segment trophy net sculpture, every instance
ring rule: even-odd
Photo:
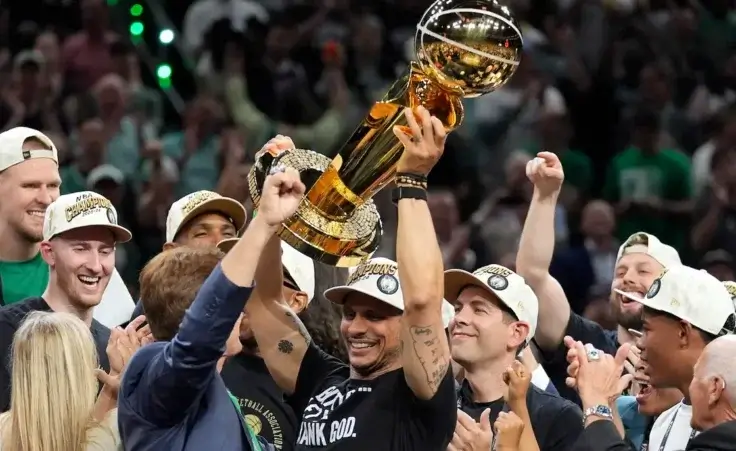
[[[345,267],[355,266],[369,258],[378,247],[382,233],[382,226],[378,212],[371,198],[393,180],[396,164],[402,152],[402,146],[391,130],[396,125],[410,132],[402,113],[403,108],[423,106],[434,116],[441,120],[448,132],[458,127],[464,118],[462,98],[474,98],[493,91],[507,82],[517,69],[523,48],[521,33],[507,7],[494,0],[439,0],[426,11],[417,27],[415,42],[417,61],[411,62],[405,74],[396,81],[382,100],[376,102],[334,159],[309,150],[293,149],[276,154],[260,152],[248,178],[251,195],[255,206],[259,203],[261,186],[272,165],[281,164],[298,170],[307,187],[307,193],[295,215],[283,224],[278,235],[294,248],[313,259],[329,265]]]

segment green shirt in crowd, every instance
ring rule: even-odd
[[[636,202],[643,202],[649,199],[657,199],[661,201],[680,201],[690,199],[692,192],[689,158],[680,151],[673,149],[663,149],[655,153],[644,153],[636,147],[629,147],[617,155],[609,165],[603,194],[605,199],[614,204],[623,201],[630,201],[635,205],[621,215],[618,222],[617,236],[622,241],[635,232],[643,231],[656,235],[664,242],[682,251],[686,243],[687,218],[682,218],[682,223],[666,214],[636,207]]]
[[[4,305],[13,304],[29,297],[37,297],[43,294],[47,286],[49,278],[49,269],[39,252],[35,257],[29,260],[21,262],[4,262],[0,261],[0,277],[2,285],[2,300]]]
[[[579,192],[589,192],[592,186],[593,176],[594,178],[592,160],[584,153],[578,150],[573,149],[569,149],[557,155],[562,165],[565,175],[564,183],[574,188]],[[535,156],[541,150],[531,147],[525,150],[531,157]]]

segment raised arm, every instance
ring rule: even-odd
[[[538,297],[539,301],[539,320],[535,335],[535,340],[540,348],[547,350],[554,349],[562,342],[570,315],[570,307],[564,291],[556,279],[549,274],[549,267],[553,256],[555,240],[554,229],[554,217],[558,198],[564,177],[563,169],[557,156],[549,152],[542,152],[527,165],[527,175],[534,184],[534,193],[524,225],[520,241],[516,264],[517,273],[522,276]]]
[[[246,307],[250,326],[256,340],[261,355],[277,385],[287,394],[292,394],[295,389],[300,367],[311,340],[305,327],[283,297],[283,273],[281,243],[279,238],[274,235],[267,244],[256,272],[256,294]],[[290,138],[279,135],[268,142],[261,150],[275,153],[294,148],[294,144]]]
[[[147,418],[169,420],[180,417],[199,398],[216,371],[216,365],[222,357],[226,342],[239,318],[250,295],[256,270],[263,251],[280,223],[294,212],[304,190],[297,174],[278,172],[266,178],[264,185],[260,213],[249,225],[244,234],[202,285],[192,305],[187,311],[177,334],[148,365],[138,386],[146,386],[144,395],[150,399],[140,399],[142,413]]]
[[[444,279],[442,256],[437,240],[431,216],[426,201],[426,192],[422,200],[420,192],[408,190],[398,201],[397,259],[404,306],[401,335],[402,362],[407,384],[418,398],[425,400],[433,398],[450,367],[450,358],[447,337],[444,331],[441,312]],[[421,119],[421,126],[417,123],[411,110],[406,109],[405,114],[412,134],[411,138],[396,126],[393,130],[405,148],[397,166],[397,175],[409,174],[416,179],[424,179],[443,153],[446,133],[443,126],[437,118],[431,117],[426,109],[420,106],[417,110]],[[401,176],[396,184],[401,187]]]

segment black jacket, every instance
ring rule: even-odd
[[[608,420],[599,420],[592,423],[585,428],[572,449],[574,451],[637,451],[627,440],[621,438],[613,422]]]
[[[687,446],[686,451],[731,451],[736,450],[736,420],[732,420],[718,425],[703,432],[693,438]]]

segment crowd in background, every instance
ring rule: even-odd
[[[566,170],[565,187],[556,218],[557,246],[551,272],[561,282],[575,311],[610,325],[606,301],[619,241],[640,229],[655,234],[679,251],[687,263],[706,268],[723,280],[733,280],[736,254],[736,12],[732,0],[559,0],[555,1],[511,0],[509,4],[524,34],[524,55],[515,77],[499,91],[466,102],[466,122],[448,139],[446,155],[432,173],[430,205],[447,267],[476,268],[492,262],[512,267],[532,189],[523,172],[529,157],[542,149],[558,154]],[[184,92],[188,105],[178,121],[164,114],[166,98],[157,86],[144,84],[144,69],[126,31],[112,28],[108,19],[112,8],[102,0],[63,1],[39,0],[0,6],[1,64],[0,130],[23,124],[46,132],[60,149],[62,194],[91,189],[110,198],[135,238],[117,249],[117,268],[135,294],[139,269],[162,248],[167,210],[174,200],[197,190],[210,189],[250,204],[246,176],[256,150],[275,133],[291,136],[298,146],[333,156],[373,102],[377,101],[412,59],[415,25],[429,2],[414,0],[352,2],[348,0],[274,1],[243,0],[178,2],[171,14],[186,49],[196,57],[196,91]],[[378,255],[394,257],[395,212],[385,192],[376,196],[387,232]]]

